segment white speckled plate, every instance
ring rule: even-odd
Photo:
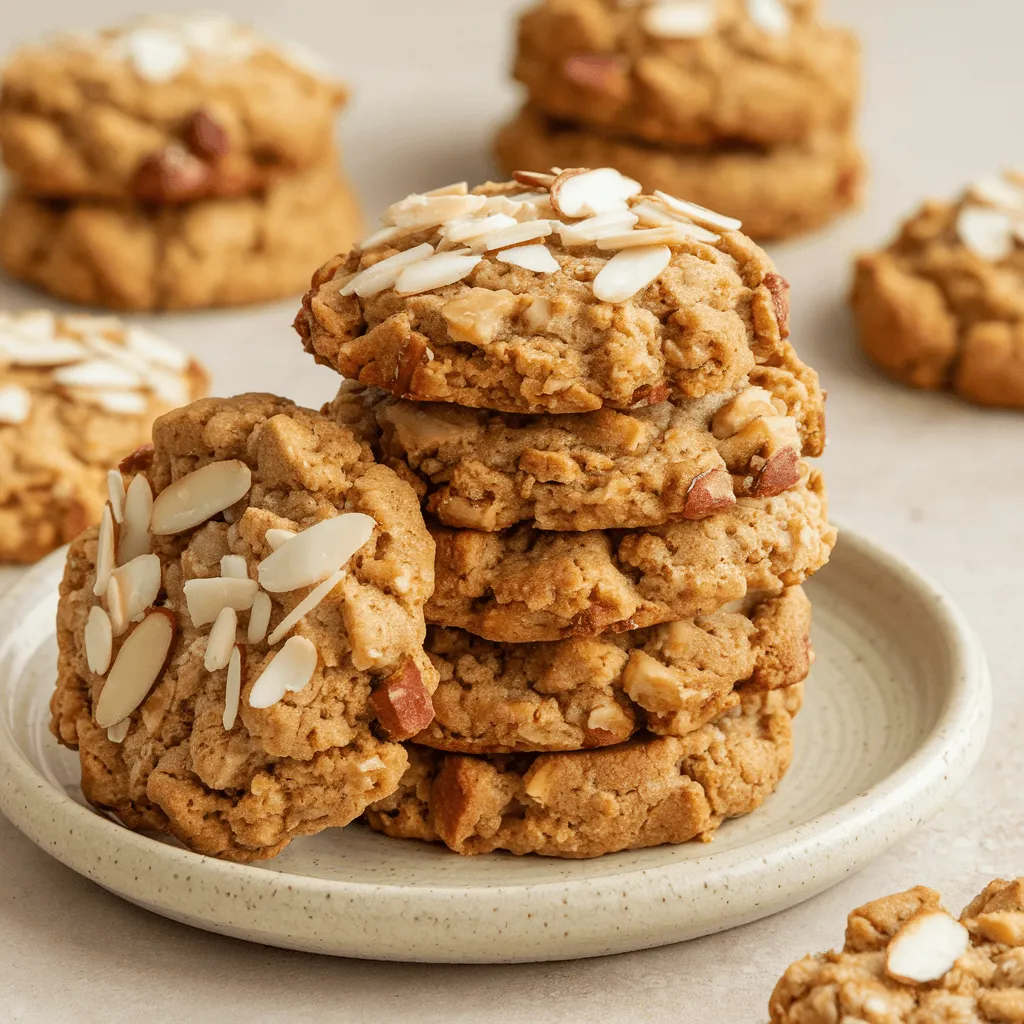
[[[78,785],[77,756],[59,749],[46,728],[55,657],[54,617],[63,553],[47,558],[0,602],[0,809],[33,841],[75,870],[140,906],[191,925],[267,944],[352,957],[451,962],[507,962],[594,956],[670,943],[733,927],[787,908],[833,885],[927,819],[972,770],[986,738],[991,700],[983,652],[951,600],[898,559],[846,530],[829,567],[807,586],[815,607],[814,641],[818,655],[797,729],[796,761],[778,793],[756,814],[724,825],[713,844],[660,848],[578,862],[494,855],[466,859],[428,845],[386,839],[358,826],[295,842],[276,860],[257,867],[223,863],[132,833],[85,806]]]

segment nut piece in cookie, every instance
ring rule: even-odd
[[[53,731],[62,743],[80,751],[83,792],[92,803],[117,815],[128,827],[170,833],[198,852],[245,862],[273,856],[295,837],[346,824],[396,787],[408,761],[395,739],[427,726],[438,675],[423,650],[425,601],[433,586],[434,549],[413,491],[344,428],[320,415],[268,394],[242,397],[201,401],[161,417],[153,428],[153,446],[127,459],[125,474],[114,472],[101,526],[78,537],[70,551],[58,610],[59,660],[57,688],[51,702]]]

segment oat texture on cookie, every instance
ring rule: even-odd
[[[342,426],[269,394],[202,400],[158,419],[151,444],[136,451],[114,472],[100,524],[76,539],[69,553],[58,614],[59,676],[52,702],[52,728],[61,743],[79,750],[84,794],[131,828],[169,833],[197,852],[246,862],[273,856],[295,837],[346,824],[395,789],[408,763],[401,741],[422,731],[432,721],[437,672],[425,654],[423,605],[433,586],[433,548],[413,492]]]

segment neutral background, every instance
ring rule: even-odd
[[[984,640],[996,685],[996,716],[989,749],[968,787],[917,835],[836,889],[785,914],[717,937],[649,952],[581,962],[517,967],[440,967],[340,961],[261,948],[187,929],[127,905],[50,860],[0,818],[0,1023],[256,1021],[530,1022],[763,1021],[774,980],[793,958],[840,941],[845,914],[858,903],[921,882],[942,888],[956,909],[993,876],[1024,874],[1024,746],[1021,742],[1024,527],[1024,415],[980,411],[943,396],[907,392],[881,379],[856,353],[845,303],[853,253],[882,241],[922,196],[948,194],[974,175],[1024,162],[1022,137],[1024,6],[1015,0],[831,0],[830,15],[859,29],[867,52],[863,135],[873,171],[865,210],[818,236],[772,250],[794,290],[794,341],[828,386],[831,445],[825,463],[835,514],[906,555],[952,592]],[[346,160],[370,216],[412,190],[491,176],[489,136],[516,99],[506,73],[516,0],[290,0],[224,0],[223,8],[321,51],[355,87],[355,99],[341,126]],[[286,386],[291,397],[315,405],[329,398],[336,378],[304,357],[289,324],[297,304],[293,301],[252,311],[169,317],[159,328],[212,366],[218,394]],[[0,20],[0,54],[45,31],[111,23],[139,8],[127,0],[6,0]],[[0,304],[25,308],[44,300],[0,280]],[[16,575],[0,569],[0,590]]]

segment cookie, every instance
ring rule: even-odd
[[[298,293],[308,286],[311,267],[357,235],[360,221],[353,194],[330,162],[280,180],[263,194],[244,198],[202,201],[186,205],[154,207],[102,201],[64,202],[41,200],[16,191],[0,208],[0,263],[9,274],[54,295],[73,302],[122,310],[176,310],[257,303]]]
[[[420,731],[430,720],[437,675],[423,651],[423,604],[433,585],[433,548],[413,492],[341,426],[273,395],[202,400],[156,421],[152,445],[122,463],[128,493],[106,508],[99,528],[84,533],[71,547],[58,610],[58,682],[51,704],[53,732],[64,745],[79,749],[84,796],[131,828],[168,832],[195,851],[241,862],[272,857],[296,837],[344,825],[396,787],[408,761],[400,741]]]
[[[199,364],[149,331],[108,317],[56,316],[46,310],[18,314],[0,313],[0,561],[32,562],[72,539],[88,526],[97,523],[106,497],[108,468],[148,439],[154,418],[205,393],[209,379]]]
[[[295,323],[308,351],[346,377],[402,397],[517,413],[578,413],[606,407],[625,410],[670,399],[699,398],[738,387],[757,366],[777,366],[784,360],[788,333],[788,286],[765,253],[737,230],[739,223],[666,196],[643,196],[639,184],[609,168],[553,174],[520,171],[517,181],[482,187],[467,195],[465,183],[400,201],[385,213],[385,228],[354,251],[331,260],[317,272]]]
[[[427,622],[460,628],[493,641],[521,643],[626,631],[712,612],[752,591],[776,592],[801,583],[827,562],[837,535],[828,522],[824,487],[818,472],[804,469],[801,483],[771,498],[744,497],[708,518],[631,531],[545,532],[524,524],[498,533],[431,527],[437,547],[436,589],[426,608]]]
[[[80,33],[18,50],[4,69],[0,99],[0,148],[7,168],[31,195],[63,199],[103,199],[167,203],[240,196],[265,189],[277,180],[331,159],[334,118],[346,92],[297,46],[273,44],[250,29],[219,15],[161,15],[95,34]]]
[[[798,686],[745,697],[740,707],[685,737],[640,738],[619,746],[593,751],[481,758],[410,747],[410,766],[395,794],[376,803],[365,815],[371,827],[392,837],[441,842],[457,853],[471,855],[502,849],[520,855],[531,853],[562,858],[590,858],[623,850],[710,839],[724,820],[754,811],[773,792],[790,764],[792,753],[792,719],[800,707],[802,688]]]
[[[866,175],[865,163],[851,131],[822,131],[803,140],[766,149],[727,142],[710,148],[657,147],[623,136],[612,136],[571,123],[552,120],[528,106],[499,131],[496,141],[496,157],[501,168],[528,166],[612,166],[643,183],[646,190],[661,190],[723,212],[742,221],[745,233],[758,240],[776,240],[815,230],[859,204]]]
[[[514,74],[527,88],[531,102],[547,115],[658,144],[681,146],[714,146],[739,141],[766,147],[796,143],[822,132],[846,130],[851,121],[859,93],[859,44],[852,32],[820,23],[812,6],[800,0],[703,0],[689,3],[634,4],[611,0],[547,0],[522,16]]]
[[[780,688],[802,682],[810,669],[810,604],[799,586],[756,602],[745,612],[724,612],[621,634],[529,644],[497,644],[456,629],[429,628],[426,649],[441,678],[433,699],[435,720],[412,741],[438,750],[477,754],[574,750],[621,744],[643,729],[659,735],[685,736],[740,704],[740,694]]]
[[[1024,409],[1024,176],[1012,172],[1003,177],[984,178],[973,184],[954,202],[929,201],[904,224],[895,240],[884,250],[863,255],[857,260],[851,301],[858,322],[861,346],[870,358],[895,379],[915,387],[929,389],[949,388],[981,405]]]
[[[773,992],[769,1006],[772,1024],[829,1024],[841,1020],[884,1021],[888,1024],[942,1024],[954,1021],[1014,1022],[1024,1019],[1024,878],[1011,881],[996,879],[965,908],[958,921],[942,908],[940,893],[922,886],[863,905],[849,915],[843,949],[799,960],[788,968]]]

